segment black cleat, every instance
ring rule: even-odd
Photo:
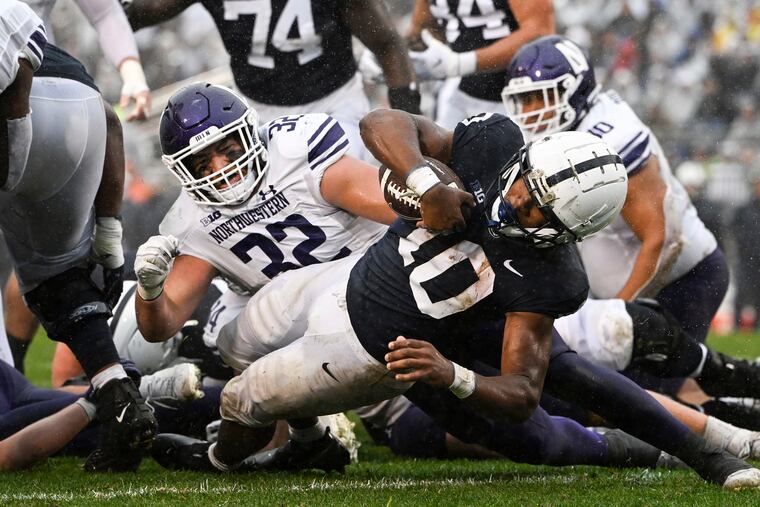
[[[708,350],[708,355],[701,373],[696,379],[700,386],[707,394],[718,397],[723,396],[760,398],[760,366],[756,362],[731,357],[713,350]]]
[[[101,427],[98,447],[87,459],[84,465],[85,471],[133,471],[137,469],[145,452],[151,445],[157,426],[153,411],[142,398],[132,380],[127,377],[110,381],[95,392],[94,396],[97,407],[97,414]]]
[[[699,408],[702,412],[706,414],[717,418],[739,427],[754,431],[760,431],[760,400],[748,398],[719,398],[705,402]]]
[[[662,451],[618,429],[605,431],[602,436],[606,439],[608,446],[608,454],[609,462],[607,466],[624,468],[633,467],[644,467],[653,468],[657,467],[660,462]]]
[[[760,471],[754,468],[743,460],[732,455],[708,443],[700,437],[691,433],[677,454],[683,461],[707,481],[727,489],[735,489],[756,488],[760,487]]]
[[[336,471],[343,473],[346,465],[350,464],[350,457],[349,452],[332,434],[328,427],[325,435],[312,442],[302,442],[290,440],[281,447],[256,454],[243,461],[242,468],[246,470],[285,471],[316,469],[327,471]]]
[[[182,435],[167,433],[156,435],[151,451],[152,457],[164,468],[175,470],[218,471],[211,463],[208,457],[208,449],[212,443]]]

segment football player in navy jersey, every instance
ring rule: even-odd
[[[436,122],[451,130],[461,119],[483,112],[500,112],[500,92],[503,85],[502,73],[522,45],[532,40],[555,32],[554,10],[551,0],[417,0],[409,36],[412,40],[421,39],[427,47],[424,51],[414,51],[410,53],[418,79],[447,79],[438,96]]]
[[[134,30],[167,20],[199,1],[213,17],[228,53],[235,85],[257,111],[261,120],[266,122],[280,116],[310,113],[327,113],[336,118],[347,132],[356,156],[361,155],[362,146],[358,136],[358,122],[370,109],[352,51],[352,35],[356,37],[377,56],[386,76],[390,106],[419,113],[419,98],[404,40],[398,34],[383,2],[371,0],[319,0],[223,1],[213,0],[132,0],[126,10]]]

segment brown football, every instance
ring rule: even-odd
[[[380,183],[385,199],[390,208],[402,219],[413,221],[421,221],[421,213],[420,198],[406,186],[404,181],[385,166],[381,165],[379,172]],[[425,157],[427,164],[434,172],[442,183],[467,191],[465,186],[457,175],[447,166],[441,162],[429,157]]]

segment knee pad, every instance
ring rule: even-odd
[[[632,365],[640,366],[656,374],[661,374],[667,371],[669,363],[679,349],[685,337],[685,333],[676,319],[655,301],[650,299],[638,299],[631,303],[626,303],[626,308],[633,321],[634,335]]]
[[[71,340],[74,327],[83,322],[93,318],[102,318],[105,322],[111,315],[110,309],[103,300],[102,293],[90,278],[88,270],[83,268],[72,268],[47,280],[24,296],[27,305],[40,321],[50,338],[56,341],[67,343]]]
[[[389,446],[396,455],[424,458],[443,458],[447,457],[446,442],[446,431],[428,415],[417,406],[411,405],[397,420],[391,427]]]

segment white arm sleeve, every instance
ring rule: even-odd
[[[13,0],[0,1],[0,93],[16,79],[19,64],[18,58],[27,58],[35,69],[39,67],[42,59],[42,51],[46,43],[44,26],[41,20],[26,4]]]
[[[118,69],[125,58],[133,58],[139,60],[139,55],[133,32],[125,13],[119,4],[118,0],[76,0],[81,9],[98,34],[101,47],[106,59]]]

